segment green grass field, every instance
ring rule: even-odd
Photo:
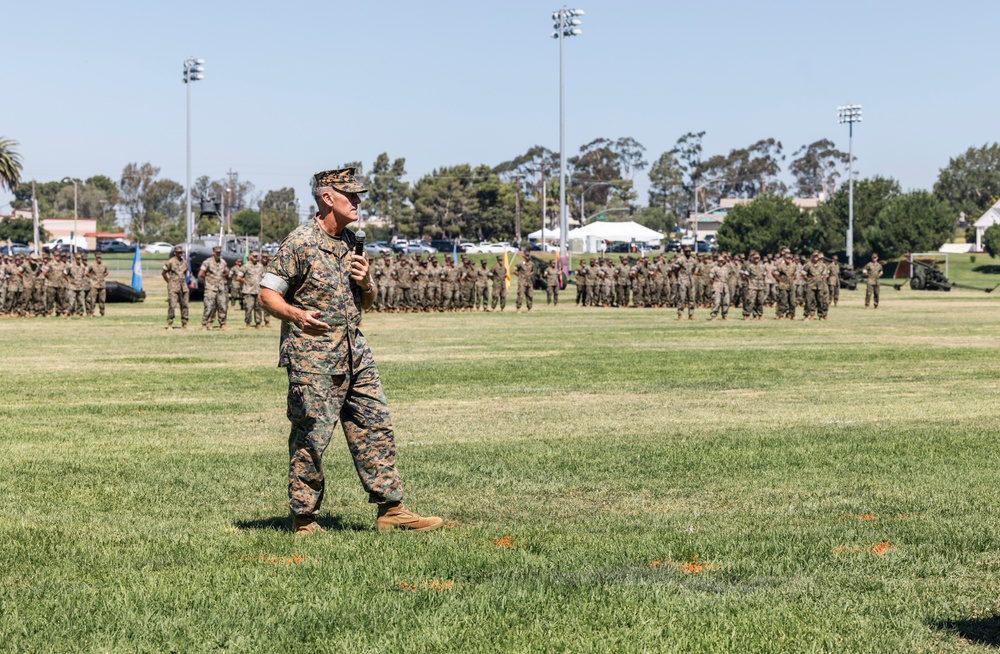
[[[141,305],[111,305],[104,320],[0,319],[3,359],[0,410],[0,650],[14,652],[208,652],[523,652],[989,652],[1000,644],[1000,467],[997,408],[1000,397],[1000,294],[883,289],[882,309],[863,311],[863,292],[845,293],[828,322],[706,322],[675,322],[673,310],[577,309],[571,302],[520,314],[369,315],[364,322],[393,412],[401,473],[411,509],[447,518],[449,528],[429,534],[379,534],[345,447],[336,440],[328,452],[324,534],[298,539],[287,532],[285,376],[276,366],[277,330],[166,333],[163,285],[147,275],[149,299]],[[996,263],[981,255],[978,262],[959,261],[953,277],[990,287],[1000,279],[974,269]]]

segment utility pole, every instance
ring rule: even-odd
[[[39,254],[40,250],[39,215],[37,206],[35,180],[32,180],[32,204],[33,226],[34,252]]]
[[[515,240],[520,248],[521,236],[521,216],[520,193],[520,184],[522,175],[518,173],[515,177]]]
[[[228,192],[228,204],[229,210],[226,223],[228,232],[232,234],[232,227],[231,223],[232,213],[233,187],[233,172],[230,166],[228,174],[229,181],[227,190]]]

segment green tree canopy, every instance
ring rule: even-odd
[[[863,238],[869,250],[877,252],[885,258],[893,258],[906,253],[936,250],[952,236],[955,228],[955,215],[946,202],[927,191],[913,191],[893,198],[878,214],[874,223],[863,230]]]
[[[778,252],[784,245],[799,253],[812,248],[815,234],[815,225],[811,215],[802,211],[787,197],[771,193],[758,196],[748,203],[738,205],[729,211],[717,235],[719,247],[723,250],[733,252],[748,252],[753,249],[762,252]]]
[[[992,199],[1000,195],[1000,144],[984,144],[981,148],[970,147],[963,155],[950,159],[947,166],[940,171],[938,179],[934,187],[934,193],[941,199],[948,203],[954,213],[964,212],[973,222],[991,206]]]
[[[18,145],[17,141],[0,137],[0,189],[5,188],[11,191],[15,191],[19,185],[21,172],[23,167],[20,156],[16,149]]]
[[[280,242],[293,230],[298,226],[299,220],[294,189],[287,187],[281,189],[268,191],[262,201],[259,219],[262,225],[261,231],[263,243]]]
[[[0,222],[0,241],[5,242],[9,239],[13,242],[32,244],[34,239],[33,232],[34,221],[30,218],[8,218]],[[39,237],[42,243],[50,240],[51,236],[45,229],[39,226]]]
[[[983,236],[983,246],[987,253],[994,258],[1000,256],[1000,224],[994,224],[986,229]]]
[[[819,197],[824,191],[829,198],[835,191],[838,179],[841,175],[841,168],[848,164],[850,155],[836,149],[835,144],[828,139],[823,139],[802,147],[793,154],[795,158],[788,167],[795,180],[795,193],[800,197]]]
[[[233,233],[241,236],[246,235],[255,236],[259,234],[260,228],[260,215],[258,211],[254,209],[247,208],[239,211],[232,217],[232,225]]]
[[[879,214],[888,203],[901,194],[900,184],[895,179],[876,176],[856,181],[854,187],[854,208],[855,258],[867,258],[872,251],[864,238],[865,229],[874,224]],[[849,188],[845,185],[813,212],[816,227],[815,246],[825,252],[833,253],[846,251],[846,233],[849,220]]]

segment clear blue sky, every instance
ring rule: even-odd
[[[463,163],[496,165],[538,144],[558,149],[558,45],[549,36],[555,2],[383,1],[155,3],[137,2],[80,3],[61,1],[7,3],[3,10],[6,98],[0,110],[0,135],[20,142],[25,179],[48,180],[104,174],[117,179],[126,162],[152,162],[166,177],[185,182],[185,98],[181,62],[191,54],[206,59],[206,79],[193,86],[193,175],[221,178],[231,166],[261,191],[292,185],[306,205],[310,174],[355,159],[369,166],[379,152],[406,159],[411,181],[439,166]],[[567,41],[567,150],[571,154],[592,138],[632,136],[645,145],[651,162],[687,131],[706,130],[706,154],[724,153],[768,136],[781,140],[788,156],[801,145],[826,137],[847,149],[847,127],[837,125],[835,107],[850,102],[864,105],[864,122],[857,127],[854,145],[860,175],[893,175],[906,188],[931,188],[941,167],[968,147],[998,140],[996,108],[1000,101],[991,36],[1000,16],[998,1],[846,0],[838,2],[702,0],[698,2],[582,0],[584,35]],[[0,211],[7,212],[10,196],[0,194]]]

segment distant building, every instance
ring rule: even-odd
[[[983,235],[988,228],[994,225],[1000,224],[1000,201],[999,201],[991,207],[978,219],[973,224],[975,231],[975,251],[979,252],[983,251]]]
[[[74,218],[46,218],[40,220],[40,225],[51,235],[51,239],[73,237],[74,223]],[[83,236],[86,240],[86,248],[91,251],[96,250],[97,246],[97,218],[78,218],[76,223],[77,236]]]

